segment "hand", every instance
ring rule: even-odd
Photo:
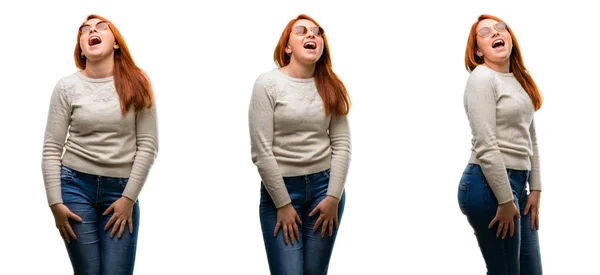
[[[496,215],[490,223],[488,227],[491,228],[497,221],[499,224],[496,234],[497,237],[499,237],[502,230],[502,239],[504,239],[509,229],[511,238],[514,234],[514,219],[515,214],[517,218],[521,217],[517,208],[513,201],[511,201],[498,205],[497,211]]]
[[[111,211],[115,211],[109,220],[104,228],[105,232],[107,230],[114,224],[114,226],[111,232],[110,237],[111,238],[114,236],[118,228],[119,230],[118,238],[120,239],[124,231],[126,225],[128,224],[130,234],[133,233],[132,213],[133,209],[134,201],[128,198],[123,196],[113,203],[109,207],[102,215],[108,215]]]
[[[282,228],[284,238],[284,242],[287,246],[289,240],[294,246],[294,238],[299,240],[300,236],[298,227],[296,223],[302,225],[302,222],[296,211],[290,203],[277,209],[277,223],[274,230],[274,237],[276,237],[279,229]]]
[[[532,190],[528,196],[526,206],[524,211],[524,215],[526,215],[530,212],[531,212],[530,221],[530,226],[533,231],[534,227],[535,229],[539,230],[539,215],[540,199],[541,191],[539,190]]]
[[[323,238],[328,228],[330,238],[333,234],[333,226],[335,225],[335,229],[339,228],[338,215],[338,205],[339,201],[337,198],[328,195],[325,199],[322,200],[309,215],[311,217],[317,214],[317,212],[321,212],[317,220],[313,229],[313,233],[317,231],[318,227],[322,225],[321,232],[321,237]]]
[[[55,224],[60,233],[61,237],[69,243],[70,243],[70,238],[77,239],[75,234],[69,222],[69,218],[70,218],[76,221],[81,222],[82,220],[79,216],[70,211],[70,210],[65,204],[60,203],[50,206],[52,212],[55,220]]]

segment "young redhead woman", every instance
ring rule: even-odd
[[[540,165],[534,118],[534,112],[540,109],[542,100],[539,90],[524,65],[517,40],[509,26],[497,17],[482,14],[471,28],[466,49],[465,64],[470,74],[464,94],[464,105],[472,133],[472,153],[468,164],[462,175],[458,190],[458,200],[461,211],[465,215],[474,231],[489,274],[518,275],[535,275],[542,274],[542,269],[538,234],[541,185],[540,174]]]
[[[148,77],[134,62],[123,38],[114,24],[100,16],[90,15],[79,29],[74,56],[79,71],[59,80],[52,93],[44,140],[42,167],[48,202],[54,216],[56,226],[65,243],[75,274],[93,275],[98,274],[133,274],[140,212],[138,198],[158,150],[157,122],[151,87]]]
[[[271,274],[326,274],[345,203],[344,187],[350,160],[351,151],[350,136],[347,117],[350,107],[350,100],[344,85],[332,70],[329,48],[323,28],[313,19],[305,15],[301,15],[287,23],[274,52],[274,59],[278,67],[260,75],[255,82],[249,109],[249,123],[252,159],[262,179],[259,211],[264,242]]]

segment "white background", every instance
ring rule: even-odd
[[[571,0],[558,4],[528,1],[412,1],[408,4],[373,0],[350,3],[327,1],[158,1],[24,1],[3,2],[0,8],[0,59],[1,179],[0,274],[70,274],[71,265],[46,202],[41,172],[42,144],[51,90],[59,79],[76,71],[73,58],[77,29],[90,12],[107,17],[120,29],[138,65],[150,75],[155,89],[159,116],[160,152],[140,198],[142,214],[135,274],[269,274],[261,233],[258,212],[260,178],[250,158],[247,113],[252,86],[258,74],[273,68],[272,53],[287,21],[304,12],[315,18],[328,34],[334,69],[346,85],[354,103],[350,118],[353,148],[352,162],[348,178],[346,209],[330,265],[330,274],[484,274],[485,267],[472,230],[457,206],[457,184],[469,157],[470,131],[461,101],[467,77],[463,59],[469,28],[480,13],[493,13],[509,23],[518,38],[525,63],[546,98],[542,109],[536,114],[543,180],[540,239],[545,274],[589,274],[597,269],[599,239],[597,214],[598,188],[598,102],[599,52],[598,25],[591,4]]]

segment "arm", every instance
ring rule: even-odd
[[[496,95],[492,81],[493,80],[485,75],[474,75],[475,71],[469,79],[465,92],[465,101],[474,143],[473,148],[480,163],[483,173],[495,196],[499,204],[503,204],[507,202],[512,201],[513,197],[505,165],[495,136],[496,130]]]
[[[61,80],[56,84],[51,97],[45,132],[43,146],[42,169],[43,177],[46,191],[47,201],[49,206],[62,203],[61,184],[60,173],[61,175],[61,161],[68,129],[71,122],[71,108],[69,100]]]
[[[271,196],[277,209],[290,203],[291,201],[276,160],[273,154],[272,149],[274,131],[273,126],[273,121],[275,101],[268,92],[265,86],[264,79],[258,78],[254,85],[249,108],[249,127],[251,143],[251,153],[252,161],[257,167],[262,180],[268,192]]]
[[[141,191],[156,157],[158,150],[158,133],[157,124],[156,105],[155,101],[150,109],[146,108],[137,112],[136,115],[136,138],[137,148],[132,168],[129,179],[123,194],[126,197],[135,202],[137,199]]]
[[[332,153],[330,179],[327,194],[340,200],[345,184],[351,157],[351,147],[350,134],[347,116],[337,116],[333,115],[331,119],[329,131]]]
[[[539,154],[537,140],[535,125],[535,119],[533,119],[529,129],[531,138],[533,151],[533,155],[531,158],[531,171],[529,179],[529,185],[530,191],[536,190],[541,191],[542,189],[541,185],[540,166]]]

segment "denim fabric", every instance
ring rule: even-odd
[[[133,233],[130,233],[127,227],[119,240],[117,233],[113,238],[109,238],[112,227],[104,232],[104,227],[112,216],[113,212],[105,216],[101,214],[113,203],[120,198],[127,183],[127,178],[115,178],[86,174],[67,167],[61,166],[61,184],[63,204],[67,206],[72,212],[81,217],[82,223],[70,219],[70,223],[77,238],[69,243],[65,243],[75,274],[96,275],[118,275],[133,274],[139,225],[139,201],[133,205]]]
[[[292,177],[284,177],[285,184],[291,199],[291,203],[302,221],[304,226],[299,226],[300,240],[295,240],[294,245],[289,242],[285,245],[281,228],[276,237],[272,237],[277,221],[277,210],[270,196],[263,185],[261,185],[260,218],[264,242],[271,274],[276,275],[323,275],[327,272],[338,229],[334,228],[332,238],[327,232],[324,238],[321,238],[320,229],[313,233],[313,228],[319,215],[308,217],[309,213],[326,197],[328,186],[330,169],[324,171],[308,175]],[[341,225],[345,202],[345,190],[338,204],[338,220]]]
[[[528,194],[526,186],[529,178],[529,171],[507,169],[507,173],[513,194],[514,203],[520,211],[521,218],[514,218],[515,226],[513,238],[508,233],[504,240],[496,236],[498,223],[488,230],[488,225],[495,216],[497,211],[498,203],[484,176],[481,167],[476,164],[468,164],[461,177],[458,190],[458,201],[460,209],[467,219],[473,229],[487,267],[487,275],[542,275],[541,256],[537,229],[532,229],[530,222],[530,214],[524,215]]]

